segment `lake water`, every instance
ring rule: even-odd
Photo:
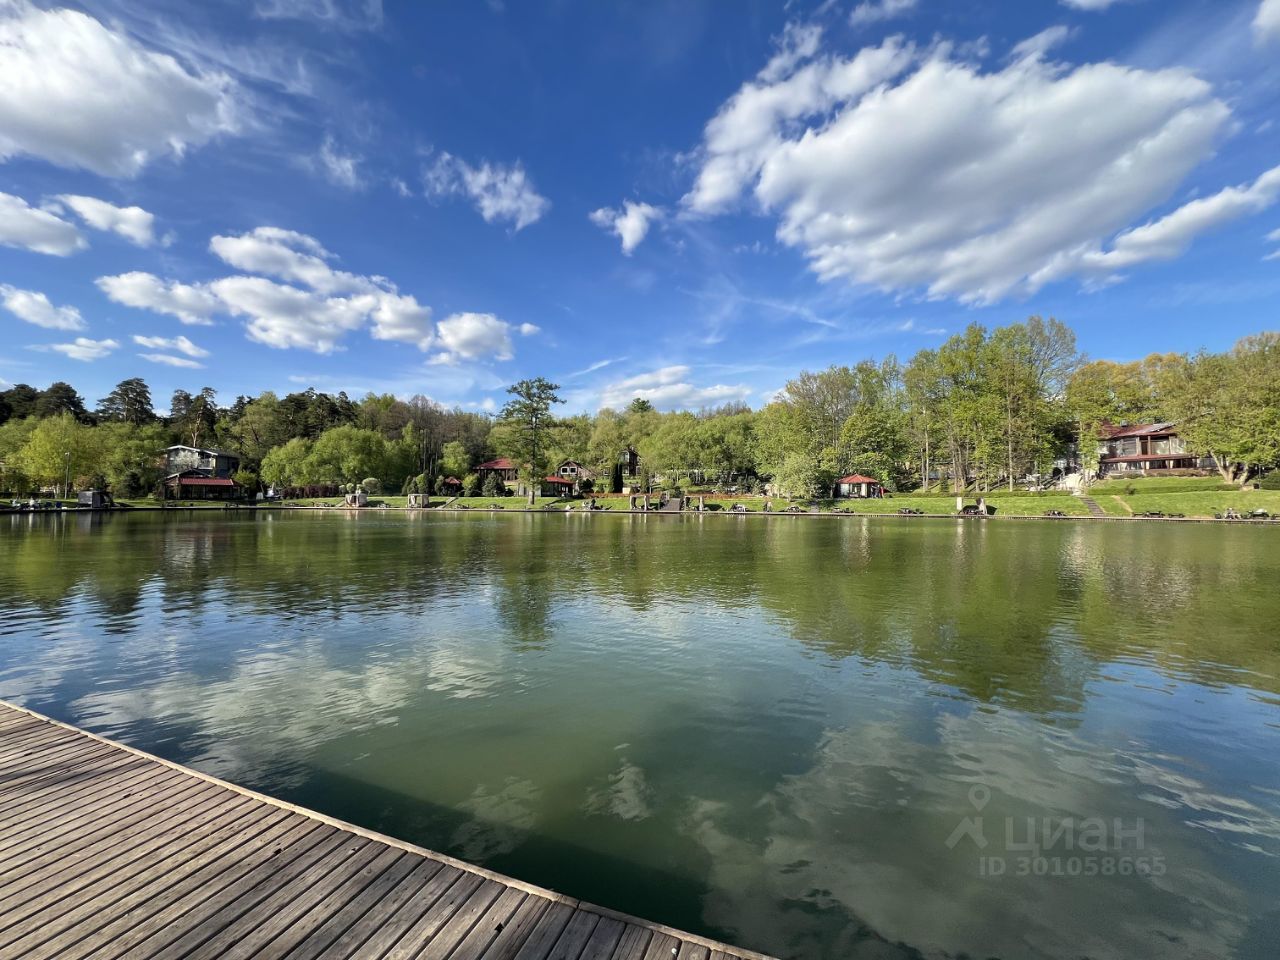
[[[786,957],[1269,958],[1280,949],[1280,530],[1221,526],[778,517],[483,516],[286,513],[0,517],[0,697],[259,790],[598,903]]]

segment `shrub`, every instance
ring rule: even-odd
[[[1280,490],[1280,469],[1275,469],[1268,473],[1259,481],[1259,485],[1262,489],[1271,490]]]
[[[480,496],[481,482],[479,475],[474,473],[469,473],[463,479],[463,492],[465,496],[471,497]]]
[[[483,483],[482,490],[482,495],[488,497],[498,497],[505,496],[507,491],[504,483],[501,477],[495,472],[490,472],[486,477]]]
[[[373,495],[381,493],[382,486],[380,481],[376,478],[369,477],[362,480],[359,486],[368,494]]]

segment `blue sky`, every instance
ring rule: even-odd
[[[1280,262],[1280,0],[888,0],[812,3],[380,2],[376,0],[209,0],[177,7],[162,0],[0,3],[0,382],[72,381],[93,403],[123,377],[145,376],[161,409],[174,388],[216,387],[222,400],[267,389],[425,394],[441,402],[490,410],[512,380],[542,374],[560,383],[575,411],[646,395],[662,408],[767,400],[795,371],[931,347],[975,320],[993,327],[1039,313],[1069,322],[1090,356],[1126,360],[1159,350],[1223,349],[1246,333],[1277,328]]]

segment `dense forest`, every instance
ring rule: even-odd
[[[141,497],[159,488],[164,447],[176,443],[229,450],[243,458],[237,482],[249,492],[264,484],[296,488],[374,480],[386,492],[439,492],[444,477],[459,477],[468,493],[482,493],[476,465],[496,456],[510,456],[527,476],[541,476],[561,459],[576,459],[594,471],[598,491],[618,486],[620,456],[635,450],[642,478],[751,487],[771,480],[778,491],[797,498],[821,495],[843,474],[861,472],[880,478],[892,491],[931,485],[994,490],[1048,474],[1054,463],[1076,449],[1087,473],[1096,466],[1097,444],[1109,425],[1157,420],[1175,421],[1189,449],[1213,457],[1224,480],[1242,482],[1280,464],[1280,332],[1249,336],[1224,353],[1156,354],[1130,364],[1090,359],[1080,354],[1072,330],[1058,321],[1034,318],[991,331],[976,325],[903,363],[892,356],[798,374],[761,410],[735,405],[696,411],[660,412],[640,396],[625,409],[561,415],[556,385],[539,378],[510,387],[511,399],[497,416],[443,407],[425,398],[370,394],[357,400],[310,390],[279,396],[269,391],[223,404],[213,388],[175,391],[163,416],[143,379],[126,379],[91,409],[71,385],[59,381],[42,390],[20,383],[0,393],[0,489],[15,493],[65,484],[104,486],[118,497]]]

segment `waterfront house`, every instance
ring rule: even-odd
[[[577,495],[582,494],[584,481],[594,482],[595,476],[594,472],[577,461],[570,459],[566,459],[560,463],[555,472],[554,476],[560,479],[569,481],[572,494]]]
[[[577,482],[570,478],[557,475],[551,475],[544,478],[539,486],[539,496],[561,497],[574,496],[577,492]]]
[[[518,467],[510,458],[502,457],[478,465],[476,469],[482,484],[490,474],[495,474],[506,484],[511,485],[516,484],[518,479]]]
[[[1105,439],[1101,441],[1099,453],[1099,475],[1104,476],[1115,474],[1144,474],[1151,472],[1182,470],[1213,470],[1215,465],[1212,458],[1200,456],[1188,450],[1177,431],[1177,424],[1170,422],[1104,427]]]
[[[175,445],[165,449],[165,484],[167,495],[175,499],[231,499],[239,496],[240,491],[231,476],[239,470],[241,461],[237,455],[219,450],[182,445]]]
[[[859,474],[853,474],[840,478],[835,485],[835,496],[839,498],[882,498],[884,493],[883,485],[875,479]]]

